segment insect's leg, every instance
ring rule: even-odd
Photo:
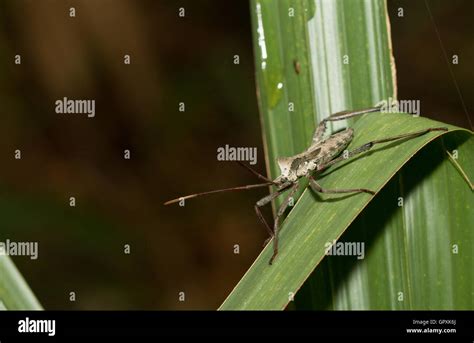
[[[343,111],[332,114],[328,117],[323,120],[325,121],[334,121],[346,119],[360,115],[367,113],[376,112],[380,111],[382,107],[383,106],[378,106],[374,107],[356,110]]]
[[[409,139],[417,137],[433,131],[448,131],[448,128],[444,127],[439,127],[435,128],[430,128],[414,132],[390,137],[382,139],[376,140],[371,141],[361,146],[350,151],[344,156],[340,156],[323,165],[321,165],[317,170],[321,170],[326,168],[337,163],[347,159],[355,155],[365,152],[369,150],[376,144],[394,141],[404,139]]]
[[[274,199],[288,190],[289,185],[275,192],[268,195],[261,199],[256,203],[254,207],[258,218],[263,224],[267,230],[270,236],[264,243],[264,247],[268,242],[274,235],[274,233],[263,216],[261,212],[260,207],[262,207],[266,205],[272,201]]]
[[[363,188],[347,189],[325,189],[317,183],[313,176],[309,176],[309,183],[311,188],[314,192],[325,193],[359,193],[363,192],[368,193],[373,195],[376,193],[375,192],[368,189]]]
[[[299,185],[297,182],[290,188],[292,189],[281,205],[277,213],[274,224],[273,237],[273,254],[269,262],[270,266],[272,264],[274,260],[278,253],[278,243],[279,223],[281,219],[281,218],[285,212],[288,207],[292,197],[297,190]]]
[[[333,114],[321,121],[317,128],[316,128],[315,132],[313,136],[312,145],[322,140],[322,138],[326,130],[328,121],[334,121],[346,119],[367,113],[376,112],[381,110],[381,106],[376,106],[378,107],[373,107],[364,109],[348,111],[344,111]]]

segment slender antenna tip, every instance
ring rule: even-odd
[[[176,199],[170,200],[164,203],[165,206],[168,205],[175,203],[181,200],[183,198],[180,198]]]

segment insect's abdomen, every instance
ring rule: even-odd
[[[321,155],[322,157],[318,164],[323,164],[328,162],[338,155],[343,152],[352,140],[353,138],[353,128],[349,128],[345,130],[334,134],[322,142],[320,143],[321,149]]]

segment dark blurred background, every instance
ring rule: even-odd
[[[265,172],[254,81],[252,40],[248,1],[82,0],[0,0],[0,241],[39,241],[39,260],[33,261],[26,257],[15,257],[14,261],[46,309],[216,309],[260,252],[266,233],[254,214],[253,203],[265,194],[265,190],[218,195],[186,202],[186,207],[163,207],[164,201],[187,193],[256,182],[249,173],[230,162],[216,161],[216,149],[223,145],[259,147],[257,170]],[[444,55],[424,1],[388,1],[397,71],[400,99],[420,99],[422,115],[471,129],[474,47],[472,40],[473,0],[428,1],[445,50]],[[96,100],[96,118],[75,114],[56,114],[54,102],[64,97]],[[448,66],[454,54],[459,55],[459,64]],[[76,18],[68,17],[71,5],[76,8]],[[124,149],[131,150],[131,160],[124,159]],[[21,149],[21,161],[14,158],[15,149]],[[185,18],[178,17],[179,7],[185,7]],[[76,197],[76,207],[69,207],[70,196]],[[13,63],[16,54],[21,55],[21,66]],[[131,57],[131,65],[123,64],[126,53]],[[185,112],[178,112],[179,102],[185,102]],[[70,292],[76,292],[76,302],[69,301]],[[234,244],[240,245],[240,254],[234,254]],[[234,55],[239,55],[240,64],[234,64]],[[185,301],[180,301],[179,292],[185,292]],[[457,89],[463,94],[464,109]],[[131,254],[123,253],[128,243]],[[398,16],[400,6],[404,16]]]

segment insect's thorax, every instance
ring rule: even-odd
[[[308,149],[303,152],[293,156],[280,158],[277,161],[281,170],[281,174],[276,181],[287,181],[294,182],[299,178],[307,175],[313,171],[320,170],[322,166],[336,157],[349,145],[353,137],[353,129],[349,128],[345,130],[332,135],[326,139],[313,143]]]

